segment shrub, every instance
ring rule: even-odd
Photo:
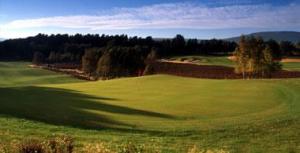
[[[48,150],[52,151],[50,152],[59,153],[72,153],[74,148],[74,142],[73,138],[66,136],[60,136],[62,137],[57,137],[53,138],[48,141],[47,141],[46,145]]]
[[[73,138],[66,136],[62,136],[58,137],[52,138],[48,140],[28,139],[25,140],[17,145],[15,148],[13,144],[12,145],[11,143],[9,148],[6,147],[6,148],[0,146],[0,153],[5,152],[3,153],[10,152],[29,153],[73,153],[74,151],[74,143]]]
[[[21,153],[42,153],[46,152],[43,146],[43,143],[41,141],[34,139],[30,139],[23,141],[19,146],[18,152],[19,151]]]

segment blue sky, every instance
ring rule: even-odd
[[[178,34],[182,34],[186,37],[203,39],[232,37],[253,32],[264,31],[300,31],[300,0],[180,0],[87,0],[50,0],[46,1],[38,0],[0,0],[0,37],[5,38],[12,38],[25,37],[42,33],[50,34],[63,33],[76,34],[74,33],[123,34],[127,34],[130,36],[138,35],[143,37],[147,36],[160,37],[172,37]]]

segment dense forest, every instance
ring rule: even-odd
[[[54,62],[65,61],[63,62],[74,61],[79,61],[84,53],[85,49],[91,48],[116,47],[116,46],[123,47],[128,47],[141,48],[143,52],[149,52],[151,48],[156,48],[157,52],[160,56],[185,55],[196,54],[206,55],[219,54],[227,54],[233,52],[236,46],[236,43],[216,39],[208,40],[186,39],[183,36],[179,35],[172,39],[167,39],[155,40],[150,37],[143,38],[139,37],[129,37],[126,35],[116,35],[114,36],[93,34],[84,35],[79,34],[73,35],[62,34],[52,35],[39,34],[35,36],[22,39],[12,39],[4,41],[0,43],[0,58],[3,60],[30,60],[33,58],[34,52],[38,52],[42,53],[44,57],[48,58],[50,56],[50,60],[57,60]]]
[[[136,75],[140,73],[144,73],[145,68],[148,74],[151,70],[150,61],[153,61],[157,56],[162,57],[166,57],[180,55],[232,55],[238,45],[234,42],[214,39],[208,40],[186,39],[181,35],[177,35],[172,39],[154,39],[150,37],[143,38],[139,37],[129,37],[126,35],[117,35],[113,36],[105,35],[92,34],[83,35],[79,34],[73,35],[62,34],[52,35],[38,34],[37,36],[20,39],[11,39],[0,42],[0,60],[23,60],[32,61],[35,63],[70,63],[81,64],[83,71],[90,75],[96,75],[104,77],[116,77],[121,76]],[[299,54],[300,43],[294,44],[287,41],[277,42],[273,40],[268,41],[263,43],[266,44],[271,48],[273,56],[279,58],[286,55],[290,56]]]

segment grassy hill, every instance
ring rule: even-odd
[[[49,71],[45,70],[39,69],[30,68],[29,65],[32,63],[26,62],[0,62],[0,87],[11,86],[25,86],[41,84],[49,84],[64,83],[77,82],[81,82],[80,80],[73,78],[69,77],[68,75],[64,75]]]
[[[144,145],[149,148],[155,148],[164,152],[185,152],[194,145],[201,149],[220,151],[249,152],[297,152],[300,148],[300,102],[300,79],[274,80],[216,80],[185,78],[165,75],[158,75],[134,78],[125,78],[106,81],[89,82],[79,81],[67,76],[43,70],[26,67],[28,63],[0,62],[0,124],[0,144],[6,144],[30,137],[41,139],[56,135],[69,135],[75,138],[77,149],[87,143],[96,143],[103,142],[109,146],[117,147],[129,142],[139,145]]]
[[[280,32],[262,32],[254,33],[246,35],[244,36],[257,36],[261,37],[265,40],[269,40],[272,39],[278,41],[278,42],[283,41],[290,41],[295,43],[300,41],[300,32],[295,32],[284,31]],[[236,36],[238,37],[229,38],[227,39],[226,40],[238,42],[240,38],[240,36]]]

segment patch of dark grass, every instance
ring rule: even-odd
[[[27,87],[12,87],[0,88],[0,97],[1,95],[0,110],[1,114],[21,118],[57,125],[61,125],[79,128],[101,130],[106,129],[125,131],[135,126],[127,123],[115,120],[106,115],[100,115],[83,110],[94,110],[118,114],[119,114],[154,117],[170,119],[177,119],[174,116],[151,111],[137,109],[105,103],[105,101],[112,101],[119,100],[106,97],[92,96],[80,93],[76,91],[63,89],[29,86]]]
[[[40,141],[36,139],[29,139],[25,140],[19,145],[18,150],[19,153],[45,153],[46,151],[44,147],[44,146],[43,142]]]
[[[16,151],[20,153],[73,153],[74,149],[74,139],[68,136],[60,136],[58,137],[52,138],[44,140],[29,138],[24,140],[16,147],[10,146],[12,147],[8,149],[13,152],[15,152]],[[15,150],[15,151],[12,150],[16,149]]]

